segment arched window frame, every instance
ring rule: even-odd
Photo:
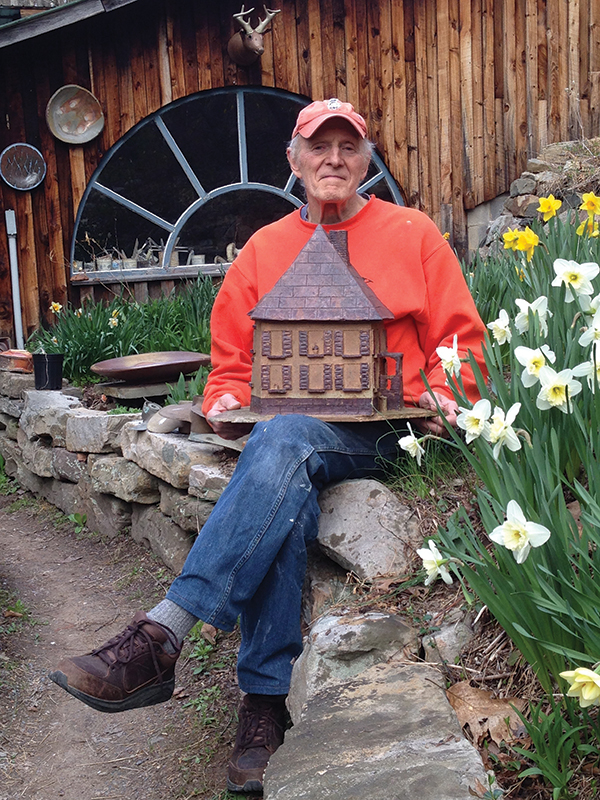
[[[250,181],[248,173],[248,148],[245,99],[250,95],[258,93],[276,96],[298,103],[298,111],[312,101],[304,97],[270,87],[224,87],[192,94],[162,107],[141,121],[130,130],[107,151],[88,183],[78,209],[71,248],[72,277],[81,285],[104,281],[116,282],[193,276],[201,272],[208,274],[220,274],[229,264],[172,266],[172,253],[185,225],[198,209],[220,195],[243,190],[252,190],[270,193],[283,198],[297,209],[305,203],[292,192],[297,179],[291,171],[283,189],[267,183]],[[147,125],[155,125],[197,194],[197,198],[172,223],[102,184],[102,171],[123,145]],[[75,258],[77,235],[87,201],[93,189],[163,229],[167,235],[160,266],[144,267],[135,269],[103,270],[83,273],[76,268]],[[235,93],[236,102],[239,168],[240,180],[206,191],[181,150],[163,118],[170,111],[176,107],[197,100],[200,96],[226,94]],[[358,189],[362,192],[367,192],[383,180],[395,204],[404,205],[400,190],[379,154],[375,150],[372,160],[375,170]]]

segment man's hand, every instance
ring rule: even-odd
[[[218,416],[224,412],[241,408],[241,403],[231,394],[224,394],[213,405],[206,415],[206,419],[216,433],[224,439],[230,440],[234,440],[243,436],[253,428],[252,424],[246,424],[226,422],[218,422]]]
[[[414,419],[414,425],[424,433],[432,433],[436,435],[445,435],[447,432],[443,421],[439,415],[430,418]],[[440,393],[434,391],[434,395],[448,423],[456,428],[456,423],[458,408],[457,403]],[[418,405],[423,408],[432,410],[436,410],[436,403],[433,397],[427,391],[419,397]]]

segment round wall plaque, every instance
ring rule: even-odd
[[[4,149],[0,155],[0,174],[7,184],[15,189],[26,191],[36,188],[44,179],[46,172],[46,163],[40,151],[31,145],[24,143],[15,143]]]
[[[56,91],[49,100],[46,109],[46,121],[53,135],[61,141],[74,144],[81,144],[89,141],[97,136],[102,130],[104,126],[104,116],[98,100],[86,89],[77,85],[65,85]]]

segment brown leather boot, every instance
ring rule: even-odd
[[[287,715],[284,696],[248,695],[244,696],[239,709],[239,720],[235,746],[227,769],[227,789],[236,792],[262,792],[264,771],[271,756],[283,742]]]
[[[90,653],[82,656],[64,659],[49,676],[54,682],[78,699],[97,710],[105,712],[117,712],[156,704],[167,700],[171,697],[174,687],[174,667],[182,648],[170,628],[148,618],[143,611],[136,613],[130,625],[121,633]],[[167,652],[164,646],[168,641],[175,652]]]

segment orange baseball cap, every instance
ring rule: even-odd
[[[310,138],[321,125],[328,120],[334,118],[344,119],[352,125],[363,139],[367,137],[367,130],[366,123],[363,117],[355,111],[354,107],[349,102],[343,102],[336,98],[326,100],[316,101],[303,108],[299,113],[295,127],[292,134],[292,138],[299,134],[305,138]]]

